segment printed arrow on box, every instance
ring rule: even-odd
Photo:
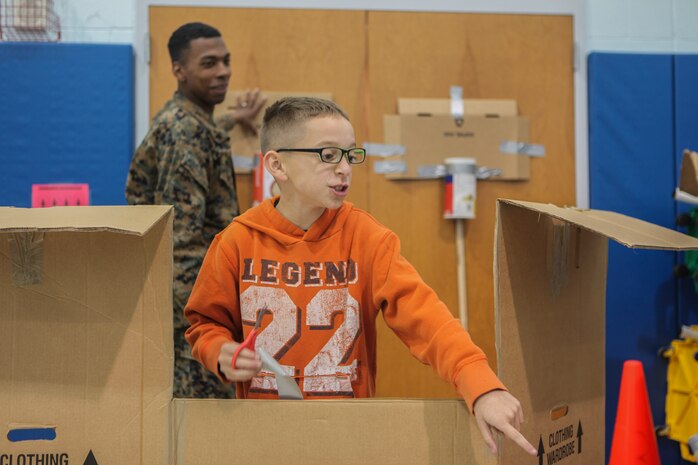
[[[578,440],[578,453],[581,453],[582,451],[582,439],[583,431],[582,427],[581,420],[579,420],[577,436]]]
[[[84,465],[98,465],[98,463],[95,458],[93,453],[92,450],[90,450],[83,464]]]

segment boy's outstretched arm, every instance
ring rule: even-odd
[[[518,400],[507,391],[499,390],[494,390],[481,395],[474,403],[473,409],[477,425],[486,443],[494,455],[498,453],[493,431],[501,432],[531,455],[536,456],[538,451],[519,431],[524,420],[522,408]]]

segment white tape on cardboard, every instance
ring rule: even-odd
[[[240,155],[232,155],[233,164],[235,168],[239,169],[254,170],[259,163],[259,157],[251,157]]]
[[[464,116],[463,90],[461,86],[450,86],[450,108],[451,114],[454,120],[463,120]]]
[[[402,155],[406,154],[406,150],[405,146],[397,144],[386,144],[380,143],[364,142],[363,147],[366,151],[368,156],[384,157],[388,157]]]
[[[514,141],[502,141],[499,148],[500,152],[510,154],[521,155],[525,155],[533,157],[541,157],[545,156],[545,146],[538,144],[532,144]]]
[[[378,174],[399,174],[407,172],[407,166],[405,162],[400,160],[394,160],[392,161],[378,161],[374,163],[374,172]]]
[[[424,165],[418,166],[417,171],[419,177],[424,178],[438,178],[446,176],[446,166],[442,164],[438,165]]]
[[[476,173],[476,177],[478,180],[482,180],[491,178],[501,176],[502,170],[498,168],[489,168],[484,166],[482,167],[478,167]]]

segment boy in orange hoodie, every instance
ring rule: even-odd
[[[537,450],[518,432],[524,416],[520,405],[492,372],[484,355],[434,292],[400,254],[399,238],[365,212],[344,201],[351,183],[352,165],[365,161],[365,150],[356,146],[354,131],[345,112],[332,102],[315,98],[295,97],[278,100],[265,113],[261,139],[265,167],[274,177],[282,193],[235,218],[212,242],[184,312],[191,325],[185,334],[195,357],[224,382],[236,382],[238,398],[278,398],[274,375],[263,370],[258,354],[243,348],[232,367],[233,353],[258,320],[262,321],[255,347],[271,354],[298,383],[305,399],[371,397],[375,392],[376,354],[376,318],[379,313],[417,359],[432,366],[441,377],[451,383],[470,408],[489,448],[496,453],[493,431],[500,431],[535,457]]]

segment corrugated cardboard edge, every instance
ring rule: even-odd
[[[54,207],[38,209],[6,207],[0,207],[0,233],[39,231],[59,231],[94,232],[100,231],[122,233],[143,236],[170,211],[174,207],[167,205],[138,205],[136,206],[92,206],[88,208],[82,207]]]
[[[498,199],[499,202],[517,206],[541,213],[576,225],[580,227],[605,236],[627,247],[632,248],[664,250],[698,250],[698,239],[654,224],[614,212],[599,210],[582,210],[574,208],[562,208],[555,205],[506,199]]]
[[[516,100],[494,99],[462,99],[463,104],[464,116],[491,116],[495,115],[502,116],[515,116],[519,113]],[[411,114],[420,114],[447,115],[451,114],[451,103],[449,99],[427,98],[398,98],[398,114],[406,115]]]
[[[212,465],[220,463],[296,464],[315,463],[351,464],[358,463],[379,463],[387,465],[400,465],[408,463],[426,463],[495,465],[499,460],[489,452],[473,419],[462,401],[451,399],[382,399],[323,400],[310,401],[174,399],[172,403],[172,422],[170,428],[170,452],[169,463],[173,465]],[[228,442],[215,441],[216,436],[230,438]],[[210,444],[205,444],[205,438],[211,438]]]
[[[494,246],[493,257],[493,268],[494,312],[495,351],[497,360],[497,375],[501,378],[503,373],[503,369],[501,361],[502,357],[501,336],[501,330],[500,326],[501,316],[501,304],[499,296],[500,282],[500,274],[498,262],[499,258],[498,250],[501,224],[501,209],[502,199],[498,199],[496,203],[494,238],[493,242]]]
[[[163,209],[163,214],[154,221],[144,234],[144,252],[152,254],[152,259],[144,285],[144,294],[149,294],[154,299],[143,303],[152,309],[143,311],[143,372],[141,378],[143,383],[142,394],[142,425],[141,464],[166,463],[164,458],[168,457],[169,442],[168,429],[172,420],[170,407],[173,396],[173,380],[174,358],[172,304],[172,254],[174,214],[172,207]],[[170,273],[162,273],[166,269]]]

